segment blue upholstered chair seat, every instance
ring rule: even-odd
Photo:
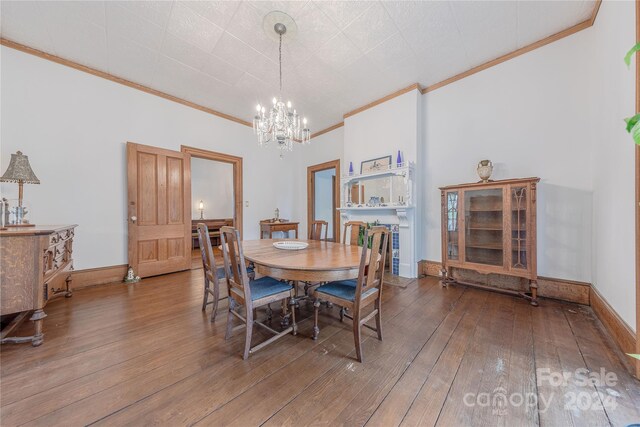
[[[337,282],[338,283],[342,283],[340,284],[351,286],[355,288],[357,285],[357,279],[348,279],[350,280],[345,280]]]
[[[223,279],[226,277],[225,274],[224,267],[221,266],[216,269],[216,275],[218,279]],[[247,267],[247,274],[249,275],[255,272],[253,271],[255,270],[253,266],[249,266],[251,267]]]
[[[344,281],[335,281],[321,286],[316,289],[316,293],[322,293],[350,301],[355,301],[356,281],[354,280],[346,280]],[[362,297],[364,298],[376,292],[378,288],[371,288],[362,293]]]
[[[251,298],[253,301],[276,294],[282,292],[291,290],[292,286],[285,282],[282,282],[270,277],[266,276],[259,279],[250,282]]]

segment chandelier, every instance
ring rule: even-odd
[[[286,26],[282,23],[278,22],[273,27],[279,38],[279,79],[280,95],[272,99],[272,105],[268,110],[264,105],[258,104],[256,110],[256,114],[253,121],[253,126],[254,132],[257,136],[259,145],[263,146],[272,141],[277,142],[277,147],[281,150],[280,158],[283,158],[283,151],[292,151],[294,142],[297,142],[306,144],[310,143],[310,130],[307,126],[307,118],[301,118],[295,109],[292,110],[292,105],[289,100],[286,104],[282,100],[282,38],[287,30]]]

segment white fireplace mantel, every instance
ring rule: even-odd
[[[378,206],[374,207],[352,207],[338,208],[343,222],[352,221],[374,222],[376,220],[383,224],[398,224],[399,228],[399,275],[403,277],[413,278],[417,277],[415,207],[413,206]]]

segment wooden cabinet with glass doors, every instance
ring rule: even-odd
[[[530,300],[532,305],[537,305],[536,234],[536,188],[539,178],[526,178],[455,185],[441,188],[442,222],[442,284],[459,283],[520,295]],[[529,292],[521,292],[472,283],[462,282],[454,278],[453,273],[454,268],[471,270],[484,274],[500,274],[524,278],[529,280]]]

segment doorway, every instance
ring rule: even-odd
[[[309,234],[312,222],[318,220],[323,220],[328,222],[327,239],[335,242],[340,242],[340,230],[339,213],[337,209],[339,205],[340,189],[339,184],[340,159],[308,167],[307,176],[307,192],[308,196],[307,223],[307,234]]]
[[[207,225],[214,252],[218,252],[220,230],[221,226],[233,226],[239,230],[242,236],[242,158],[192,147],[182,146],[181,151],[190,155],[191,171],[191,225],[192,229],[191,240],[192,268],[202,268],[201,256],[197,234],[197,224],[202,222]],[[215,260],[222,260],[221,254],[214,253]]]

